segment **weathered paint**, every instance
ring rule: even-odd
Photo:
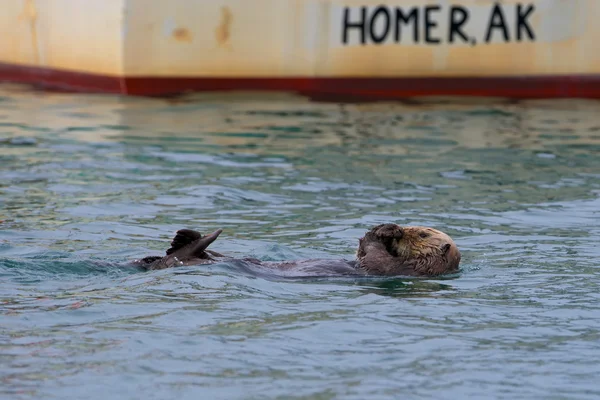
[[[594,51],[595,42],[600,36],[600,25],[593,22],[600,13],[600,2],[593,0],[506,0],[499,2],[488,0],[423,1],[413,0],[230,0],[205,2],[129,0],[126,24],[129,32],[125,55],[127,76],[155,76],[288,77],[292,76],[363,77],[540,75],[600,73],[600,52]],[[436,25],[431,31],[441,39],[439,44],[426,44],[422,39],[416,43],[405,31],[402,43],[394,43],[392,33],[383,44],[368,43],[361,45],[355,28],[349,35],[349,44],[342,44],[343,12],[349,6],[352,19],[356,20],[363,5],[371,14],[378,6],[385,5],[391,10],[399,7],[406,11],[417,6],[421,12],[419,26],[423,37],[424,6],[439,5],[440,9],[430,13]],[[462,6],[470,12],[464,29],[474,41],[448,43],[451,7]],[[508,44],[502,40],[501,29],[495,29],[489,43],[485,43],[485,36],[494,5],[500,5],[510,37]],[[185,29],[196,39],[184,45],[175,42],[165,30],[153,30],[151,26],[164,25],[168,21],[176,21],[171,29]],[[532,10],[527,21],[536,37],[530,41],[523,28],[521,41],[517,41],[516,14],[519,6],[524,10],[531,6]],[[380,17],[377,26],[382,30]],[[412,27],[404,26],[406,32]]]
[[[288,2],[279,0],[240,0],[192,2],[185,0],[162,1],[128,0],[126,22],[128,34],[125,44],[125,73],[129,76],[257,76],[263,77],[283,76],[286,58],[283,52],[287,41],[285,22],[281,17],[290,17]],[[185,30],[193,40],[183,42],[175,39],[174,34],[177,30]]]
[[[239,87],[264,85],[266,89],[307,88],[319,90],[309,79],[319,78],[335,92],[340,92],[344,83],[356,86],[355,78],[374,80],[362,89],[376,96],[389,89],[399,94],[406,79],[423,78],[423,86],[446,85],[443,93],[453,93],[453,85],[436,78],[487,78],[491,79],[517,77],[558,78],[561,83],[552,91],[561,92],[571,77],[590,79],[600,76],[600,53],[596,48],[600,25],[595,22],[600,14],[600,2],[595,0],[239,0],[188,1],[182,0],[13,0],[6,2],[0,15],[0,64],[4,65],[0,77],[16,77],[14,66],[29,67],[27,77],[42,71],[69,71],[123,79],[115,84],[135,86],[146,79],[174,79],[177,90],[186,88],[213,90],[237,84],[226,79],[246,79]],[[395,30],[399,9],[406,15],[418,8],[418,41],[414,37],[414,26],[410,22],[399,25],[398,37]],[[460,28],[466,40],[452,28],[452,20],[464,13],[469,17]],[[491,17],[498,8],[503,23],[490,30]],[[362,43],[361,29],[355,26],[362,16],[364,6],[366,41]],[[354,26],[344,27],[345,16]],[[386,15],[391,17],[386,31]]]
[[[123,74],[123,40],[121,32],[123,28],[123,12],[125,0],[100,1],[96,0],[83,1],[77,0],[10,0],[2,3],[2,12],[0,12],[0,62],[35,67],[61,69],[98,74],[119,75]]]

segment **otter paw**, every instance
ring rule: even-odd
[[[393,224],[387,223],[389,224],[382,224],[375,227],[370,231],[377,237],[382,239],[386,238],[401,239],[403,235],[403,231],[401,227],[397,224]]]

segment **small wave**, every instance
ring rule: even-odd
[[[69,276],[69,278],[93,275],[108,275],[114,277],[118,277],[141,271],[141,269],[133,265],[122,262],[94,259],[77,260],[59,257],[37,257],[35,258],[0,258],[0,276],[14,280],[20,283],[35,283],[45,281],[49,279],[54,280],[64,276]]]

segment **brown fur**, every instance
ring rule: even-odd
[[[364,237],[359,240],[359,248],[357,252],[357,257],[361,268],[369,274],[380,275],[395,275],[434,276],[448,273],[457,272],[461,257],[460,252],[451,238],[446,234],[433,228],[416,226],[401,227],[395,224],[383,224],[375,227],[366,233]]]
[[[359,241],[356,261],[317,259],[276,262],[265,262],[254,259],[241,259],[253,268],[263,271],[277,271],[286,276],[330,276],[353,275],[395,275],[418,276],[435,276],[448,273],[457,272],[461,257],[460,252],[451,238],[443,232],[427,227],[404,227],[394,224],[382,224],[371,229]],[[209,264],[232,259],[206,249],[223,232],[219,230],[203,237],[198,231],[183,229],[178,231],[164,257],[147,257],[136,262],[148,270],[169,268],[182,265]]]
[[[153,270],[169,268],[181,265],[209,264],[214,262],[216,257],[224,257],[220,254],[205,249],[221,234],[222,230],[220,229],[206,236],[202,236],[199,232],[187,229],[183,229],[176,232],[176,236],[171,243],[171,247],[166,252],[166,256],[162,257],[147,257],[141,260],[137,263],[141,265],[145,261],[151,262],[144,267],[148,270]]]

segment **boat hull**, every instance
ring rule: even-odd
[[[168,95],[191,91],[228,91],[232,90],[289,91],[322,98],[392,99],[419,96],[487,96],[521,98],[600,98],[600,52],[595,51],[600,32],[595,16],[600,15],[600,3],[593,0],[537,0],[525,1],[459,0],[438,5],[416,0],[375,1],[371,0],[216,0],[212,1],[104,0],[26,0],[7,3],[0,40],[0,80],[31,83],[57,89],[137,95]]]

